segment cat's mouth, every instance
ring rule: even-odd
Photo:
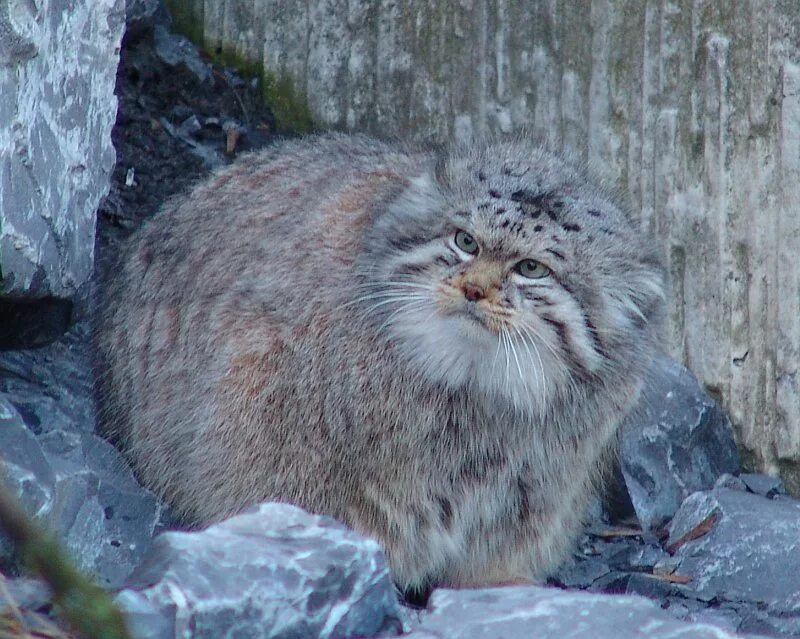
[[[505,324],[503,317],[489,309],[484,308],[476,303],[465,300],[462,304],[457,305],[454,309],[452,306],[446,314],[462,319],[466,328],[478,328],[491,333],[496,334],[502,330]]]
[[[466,298],[461,291],[454,288],[445,287],[441,291],[438,306],[440,312],[443,316],[461,320],[462,326],[469,331],[478,329],[497,335],[508,325],[508,313],[506,309],[498,308],[496,303],[486,299],[472,301]]]

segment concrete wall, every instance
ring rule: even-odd
[[[730,410],[746,460],[752,465],[784,476],[796,494],[800,493],[800,173],[800,3],[795,0],[757,0],[730,2],[711,0],[452,0],[448,2],[372,0],[286,2],[273,0],[173,0],[181,24],[203,40],[207,50],[262,63],[274,77],[287,76],[321,126],[440,139],[523,129],[554,146],[575,152],[629,193],[633,209],[641,212],[642,224],[657,235],[670,266],[673,294],[669,347]]]
[[[0,297],[19,299],[69,298],[87,281],[93,269],[95,214],[100,199],[106,194],[115,156],[110,135],[116,116],[115,79],[125,18],[125,0],[0,0]],[[1,308],[9,313],[7,300]]]

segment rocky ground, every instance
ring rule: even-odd
[[[333,521],[283,505],[267,505],[201,532],[162,532],[170,523],[169,515],[153,496],[141,488],[115,449],[95,435],[86,323],[79,320],[65,336],[41,349],[0,352],[0,453],[7,467],[7,483],[31,512],[55,531],[79,565],[117,595],[136,637],[198,636],[345,637],[409,636],[416,639],[454,637],[662,637],[800,636],[800,502],[787,496],[780,482],[761,475],[740,474],[728,419],[682,367],[664,357],[652,367],[647,397],[624,431],[618,486],[610,503],[598,504],[572,563],[551,579],[549,587],[522,587],[461,591],[436,590],[425,607],[405,607],[395,592],[379,547]],[[118,156],[110,193],[99,210],[98,265],[102,271],[126,236],[166,198],[243,151],[268,144],[274,137],[274,120],[259,100],[258,83],[207,62],[188,42],[172,34],[157,2],[133,3],[118,79],[119,115],[113,136]],[[16,556],[0,536],[0,627],[11,619],[20,636],[24,627],[54,636],[48,592],[37,582],[20,577]]]

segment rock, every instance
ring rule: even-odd
[[[5,588],[0,588],[0,610],[2,610],[4,604],[12,603],[19,607],[31,610],[36,610],[44,608],[50,605],[51,601],[51,592],[49,587],[42,581],[37,579],[21,577],[16,579],[8,580],[4,583]]]
[[[720,488],[696,493],[686,499],[670,524],[667,548],[674,550],[678,573],[689,577],[693,580],[682,589],[688,596],[756,604],[774,616],[794,621],[794,631],[800,634],[800,600],[798,588],[800,567],[800,500],[772,500],[750,493]]]
[[[373,637],[397,635],[401,629],[398,604],[384,556],[377,542],[362,537],[328,517],[314,516],[288,504],[268,503],[199,532],[170,532],[159,535],[141,566],[135,572],[117,598],[137,639],[181,636],[190,629],[196,639],[226,636],[257,637]]]
[[[162,509],[156,497],[139,486],[119,452],[104,440],[94,435],[94,408],[87,350],[87,326],[79,324],[60,340],[42,349],[0,353],[0,449],[6,469],[5,482],[27,510],[56,533],[80,568],[94,575],[103,586],[118,587],[139,562],[151,543],[153,534],[160,524]],[[0,563],[13,563],[12,548],[0,538]]]
[[[747,487],[743,480],[739,476],[735,476],[729,473],[723,473],[717,480],[714,485],[714,488],[727,488],[733,490],[746,491]]]
[[[535,587],[507,587],[500,588],[469,590],[435,590],[429,604],[430,612],[422,616],[422,621],[412,633],[406,635],[407,639],[483,639],[487,637],[502,637],[506,639],[550,639],[555,636],[561,639],[578,638],[607,639],[632,638],[651,639],[684,637],[688,639],[733,639],[741,637],[712,626],[678,621],[660,609],[657,604],[642,597],[594,594]]]
[[[144,35],[153,31],[159,25],[169,29],[171,22],[170,16],[160,0],[125,0],[126,26],[125,38],[131,41],[137,40]]]
[[[620,455],[623,476],[638,518],[644,528],[659,527],[672,516],[685,498],[694,491],[712,488],[720,474],[739,472],[739,462],[730,422],[726,415],[700,387],[692,374],[677,362],[663,356],[655,361],[648,374],[647,386],[637,406],[623,428]]]
[[[0,228],[0,295],[13,299],[71,298],[88,282],[94,264],[95,212],[102,197],[106,194],[115,157],[110,135],[116,116],[116,99],[114,95],[119,46],[124,26],[124,0],[46,0],[39,2],[0,2],[0,125],[0,209],[3,219]]]
[[[154,32],[155,53],[167,64],[172,67],[183,65],[193,73],[200,82],[210,82],[212,78],[212,68],[202,60],[196,47],[185,36],[174,34],[162,25],[156,25]]]
[[[2,451],[2,465],[0,465],[0,483],[21,501],[27,512],[35,516],[45,516],[51,507],[55,483],[55,477],[35,437],[26,426],[22,417],[13,405],[0,394],[0,451]],[[0,531],[0,565],[11,563],[13,550],[8,539]]]
[[[0,573],[0,635],[5,639],[29,639],[35,637],[49,637],[54,639],[73,636],[66,632],[64,628],[59,628],[48,615],[52,608],[50,588],[41,581],[27,578],[7,579]],[[6,623],[10,617],[14,620],[11,625]]]
[[[777,495],[786,495],[786,490],[783,481],[778,478],[763,474],[753,473],[742,473],[739,477],[749,491],[771,499]]]
[[[42,348],[27,350],[0,352],[0,391],[19,411],[29,429],[36,435],[53,430],[73,431],[91,433],[94,427],[93,385],[88,347],[88,327],[86,323],[79,323],[58,341]]]

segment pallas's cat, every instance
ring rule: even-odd
[[[262,500],[286,501],[339,519],[384,544],[396,582],[403,588],[509,583],[547,576],[571,550],[586,506],[612,450],[621,420],[637,397],[655,348],[664,305],[664,275],[654,248],[608,193],[570,165],[522,139],[430,150],[391,145],[356,136],[330,135],[286,142],[276,148],[244,157],[169,203],[132,238],[101,294],[97,317],[98,388],[103,428],[123,446],[143,483],[165,498],[189,523],[216,521]]]

